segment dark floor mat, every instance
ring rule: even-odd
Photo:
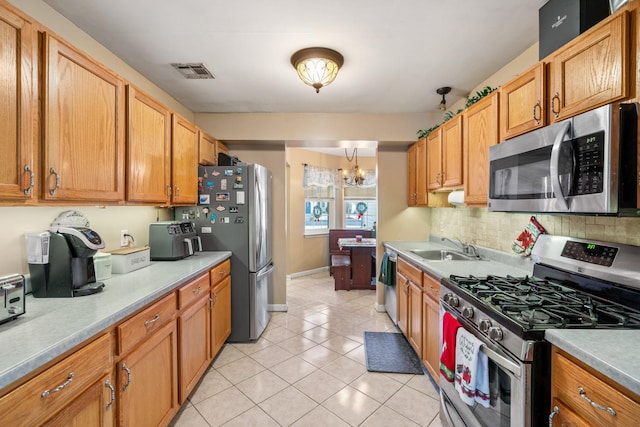
[[[377,372],[416,374],[423,374],[422,363],[406,339],[401,333],[379,332],[364,332],[365,356],[368,371]]]

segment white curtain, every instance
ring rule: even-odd
[[[305,164],[304,169],[303,183],[306,198],[328,198],[333,199],[335,196],[335,189],[339,186],[340,178],[339,172],[335,169],[321,167]]]

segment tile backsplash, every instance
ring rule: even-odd
[[[431,223],[432,234],[456,238],[475,244],[511,253],[511,243],[520,233],[528,223],[531,214],[521,214],[494,212],[490,212],[485,208],[457,208],[432,208]],[[640,218],[625,218],[594,216],[576,216],[535,214],[536,219],[549,234],[560,235],[621,243],[640,246]]]

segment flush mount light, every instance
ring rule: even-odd
[[[446,110],[446,102],[445,95],[449,93],[451,91],[451,87],[442,87],[436,90],[437,94],[442,95],[442,99],[440,103],[435,107],[439,110],[444,111]]]
[[[321,88],[328,85],[334,81],[340,68],[344,62],[343,56],[338,52],[331,49],[320,47],[304,48],[296,52],[291,57],[291,62],[298,74],[301,80],[306,84],[315,88],[317,94]]]

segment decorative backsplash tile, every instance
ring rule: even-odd
[[[431,208],[431,233],[442,236],[457,238],[479,245],[511,253],[511,244],[527,224],[531,214],[522,214],[490,212],[485,208]],[[640,218],[626,218],[587,216],[547,215],[535,215],[537,220],[546,230],[550,234],[560,235],[636,245],[640,246]]]

